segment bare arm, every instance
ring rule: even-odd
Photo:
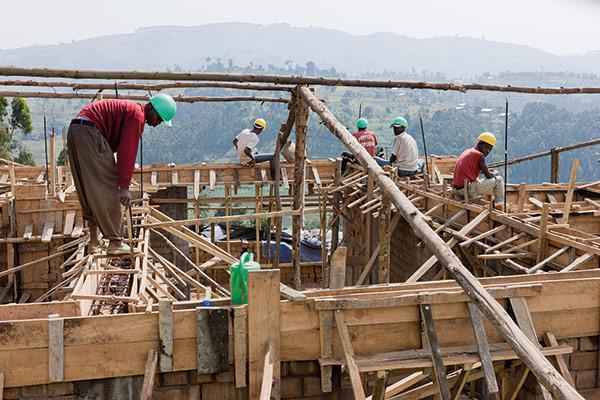
[[[236,151],[238,148],[238,140],[236,137],[233,141],[234,147],[235,145]]]
[[[484,175],[487,179],[490,179],[497,175],[496,174],[492,174],[488,168],[485,162],[484,156],[482,155],[481,155],[478,162],[478,165]]]
[[[251,160],[252,161],[248,164],[252,166],[256,163],[256,161],[254,155],[252,151],[249,147],[246,147],[244,150],[244,154],[248,156]]]

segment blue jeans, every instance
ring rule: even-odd
[[[398,169],[397,174],[398,172],[398,176],[404,177],[405,176],[412,176],[418,174],[420,174],[424,172],[425,162],[423,159],[418,159],[417,162],[418,166],[417,170],[413,171],[409,171],[403,170]],[[390,166],[392,165],[390,161],[382,159],[383,158],[377,157],[373,157],[376,162],[381,166]]]
[[[262,162],[266,162],[269,161],[270,167],[271,178],[274,178],[275,174],[275,157],[274,153],[269,155],[256,155],[255,158],[257,164]]]

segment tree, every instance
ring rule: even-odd
[[[61,150],[57,158],[57,165],[62,166],[66,166],[66,161],[68,157],[68,148],[65,148]]]
[[[35,165],[33,158],[29,150],[18,141],[14,136],[16,132],[20,132],[26,135],[32,132],[33,128],[30,110],[26,101],[21,98],[14,98],[11,102],[11,113],[9,119],[7,110],[8,102],[5,98],[0,98],[0,158],[17,161],[17,162],[29,165]]]

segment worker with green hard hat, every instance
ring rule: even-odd
[[[381,166],[389,165],[397,168],[397,172],[399,176],[410,176],[423,173],[425,164],[424,160],[418,158],[418,150],[416,140],[405,131],[408,129],[408,124],[406,119],[399,116],[392,122],[390,126],[393,130],[395,136],[392,149],[392,154],[389,161],[379,157],[374,157],[375,161]]]
[[[367,130],[368,126],[368,119],[362,117],[357,120],[356,124],[358,131],[353,134],[354,138],[363,146],[372,157],[376,156],[377,141],[375,133],[371,131]],[[354,163],[356,162],[352,153],[348,152],[342,152],[342,173],[344,172],[348,163]]]
[[[467,186],[466,190],[469,198],[472,198],[494,192],[494,202],[504,202],[504,181],[497,171],[488,169],[484,159],[489,155],[496,143],[496,139],[493,133],[487,132],[483,132],[478,136],[476,146],[468,149],[463,152],[459,158],[454,168],[452,186],[454,194],[464,198],[465,192],[465,180]],[[485,178],[479,178],[482,173]]]
[[[132,197],[129,188],[132,178],[140,140],[146,123],[153,128],[162,123],[171,126],[178,107],[172,97],[166,94],[158,94],[151,97],[149,103],[143,104],[128,100],[110,99],[97,101],[85,106],[70,123],[67,136],[68,154],[74,181],[83,216],[88,223],[90,238],[88,252],[93,253],[106,248],[109,255],[130,254],[130,247],[121,241],[122,211],[118,203],[129,208]],[[102,232],[103,240],[98,236],[98,228]],[[104,238],[109,241],[108,246],[104,242]],[[118,158],[115,162],[115,152]]]

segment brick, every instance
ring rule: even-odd
[[[236,389],[234,383],[214,383],[212,384],[206,384],[201,386],[202,394],[201,398],[207,400],[215,399],[232,400],[244,400],[248,399],[248,389]]]
[[[290,367],[289,365],[290,363],[286,361],[283,361],[282,363],[281,361],[280,374],[283,377],[290,375]]]
[[[165,373],[161,374],[161,386],[172,386],[187,385],[188,381],[187,376],[187,372],[183,371],[184,372],[175,372]]]
[[[575,338],[571,338],[573,339],[566,340],[565,343],[566,344],[571,347],[572,347],[573,351],[573,352],[577,352],[579,348],[579,339]],[[559,342],[560,344],[560,341]]]
[[[32,386],[25,386],[21,388],[21,393],[22,397],[36,397],[43,396],[47,395],[48,391],[47,385],[36,385]]]
[[[234,374],[234,370],[235,369],[231,368],[226,372],[216,374],[216,382],[223,383],[227,383],[234,382],[234,378],[235,378]]]
[[[319,370],[318,366],[318,362],[308,361],[290,361],[290,374],[295,376],[302,375],[307,375],[314,374]]]
[[[577,353],[572,353],[570,360],[570,368],[576,371],[594,369],[598,369],[598,352],[581,352]]]
[[[596,380],[597,370],[589,370],[587,371],[578,371],[575,377],[576,389],[588,389],[596,387]]]
[[[594,336],[590,337],[582,337],[579,342],[579,350],[582,351],[594,351],[598,350],[598,336]]]
[[[188,386],[188,399],[190,400],[194,400],[201,399],[201,387],[197,385],[192,385],[194,386]]]
[[[596,400],[600,398],[600,389],[592,389],[590,390],[580,390],[579,393],[587,400]]]
[[[296,377],[291,378],[281,378],[281,397],[283,398],[302,397],[302,378]]]
[[[311,396],[318,396],[322,394],[321,389],[321,384],[320,377],[311,377],[313,376],[304,378],[303,385],[303,391],[304,397]]]
[[[199,384],[210,383],[214,382],[214,375],[212,374],[198,374],[198,373],[194,371],[190,371],[188,376],[188,380],[189,384],[195,384],[193,385]]]
[[[56,383],[48,384],[48,396],[52,396],[69,395],[74,394],[74,386],[72,382],[59,382],[61,383]]]
[[[3,392],[3,399],[6,400],[16,400],[20,398],[19,388],[5,388]]]
[[[188,400],[188,386],[180,386],[176,387],[174,386],[172,387],[167,387],[155,388],[153,391],[153,398],[160,400]]]

